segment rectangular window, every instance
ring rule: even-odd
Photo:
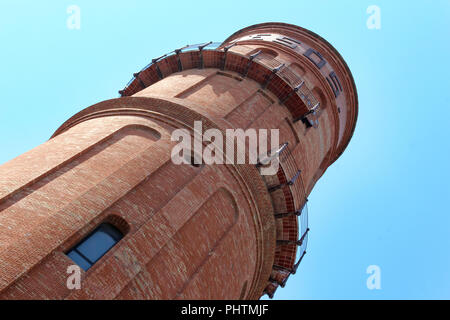
[[[123,234],[114,226],[108,223],[103,223],[96,229],[68,252],[67,255],[84,270],[87,271],[91,267],[118,242],[123,238]]]

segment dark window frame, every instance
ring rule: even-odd
[[[122,239],[125,235],[122,231],[112,224],[108,222],[103,222],[89,234],[76,244],[72,248],[66,252],[66,255],[84,270],[87,271],[94,265]],[[87,252],[84,251],[87,249],[80,249],[84,245],[91,246],[91,250],[95,245],[95,241],[99,241],[101,239],[103,241],[102,245],[105,246],[105,240],[110,240],[113,244],[107,246],[107,249],[103,248],[95,253],[98,257],[94,259],[89,258]],[[95,236],[100,237],[100,239],[95,239]]]

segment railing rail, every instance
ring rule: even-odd
[[[271,71],[261,79],[256,80],[260,82],[263,89],[268,88],[278,96],[280,104],[285,104],[293,114],[295,123],[300,120],[305,121],[307,115],[318,112],[320,106],[319,102],[305,83],[304,79],[283,62],[275,58],[269,57],[259,52],[244,54],[233,52],[234,58],[231,56],[233,63],[242,63],[241,59],[235,59],[237,57],[248,59],[243,69],[237,64],[229,70],[241,73],[245,78],[248,73],[252,73],[252,79],[257,78],[261,71],[256,71],[250,72],[254,64]],[[166,76],[162,73],[158,63],[165,59],[171,59],[174,55],[178,64],[178,68],[173,69],[168,73],[179,72],[184,70],[183,64],[180,59],[181,53],[185,53],[195,51],[199,53],[195,58],[196,62],[196,67],[203,68],[203,56],[202,51],[216,51],[222,53],[220,60],[214,64],[214,67],[225,70],[229,53],[229,49],[238,43],[235,42],[225,47],[221,47],[222,43],[209,41],[205,43],[190,45],[185,46],[174,50],[154,59],[138,72],[133,74],[133,76],[127,84],[124,89],[119,91],[120,97],[132,95]],[[154,70],[149,70],[149,76],[153,72],[157,72],[157,79],[153,78],[149,84],[145,85],[138,75],[155,65]],[[277,77],[276,84],[270,88],[269,84]],[[312,125],[317,128],[317,121],[313,121]],[[190,64],[186,69],[193,68]],[[133,86],[134,81],[138,84]]]
[[[132,82],[136,80],[137,78],[135,75],[146,70],[159,61],[172,55],[177,55],[182,52],[198,50],[200,51],[203,50],[216,50],[221,44],[221,42],[217,42],[209,41],[211,42],[189,45],[187,45],[169,52],[157,58],[150,60],[152,61],[148,64],[137,73],[134,74],[132,78],[128,82],[123,90],[124,90],[129,86],[130,86]]]
[[[296,162],[287,142],[279,147],[275,152],[272,152],[270,156],[263,159],[256,165],[259,167],[275,157],[279,157],[279,164],[286,181],[273,186],[268,186],[268,192],[274,192],[282,188],[290,188],[291,194],[294,200],[295,210],[291,212],[278,212],[273,216],[277,219],[283,219],[293,216],[297,216],[297,225],[299,237],[297,240],[277,239],[277,246],[297,245],[297,252],[298,260],[290,267],[282,266],[274,264],[273,268],[280,271],[285,275],[282,281],[280,280],[277,281],[271,278],[269,280],[274,283],[284,287],[291,274],[295,274],[306,253],[308,241],[309,228],[308,223],[308,201],[305,187],[302,175],[302,171],[298,168]],[[270,292],[269,297],[273,297],[273,292]]]

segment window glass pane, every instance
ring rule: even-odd
[[[80,263],[88,263],[91,265],[95,263],[98,260],[118,242],[123,236],[121,232],[111,224],[104,223],[98,227],[95,231],[88,236],[70,252],[77,258],[80,257],[84,260]]]
[[[95,262],[103,256],[116,242],[111,236],[102,229],[98,229],[81,243],[76,249],[90,260],[90,261]]]
[[[105,223],[101,225],[98,228],[107,233],[117,242],[124,237],[123,236],[123,235],[117,228],[110,224]]]
[[[92,265],[88,262],[76,252],[73,250],[71,250],[67,255],[78,265],[84,270],[88,270],[91,266]]]

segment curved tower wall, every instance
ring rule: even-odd
[[[49,141],[10,161],[0,167],[0,299],[257,299],[266,292],[270,297],[295,272],[305,252],[308,230],[305,208],[308,195],[316,182],[345,149],[353,133],[357,114],[357,94],[351,74],[342,58],[332,46],[320,37],[302,28],[280,23],[267,23],[246,28],[235,33],[215,49],[205,47],[183,48],[160,58],[136,74],[118,98],[102,102],[85,109],[64,123]],[[253,164],[200,165],[174,164],[171,160],[171,150],[178,143],[170,140],[174,129],[187,129],[194,137],[194,121],[202,121],[203,129],[216,128],[225,133],[226,129],[280,129],[280,168],[276,174],[269,176],[260,175],[261,168]],[[125,237],[87,271],[82,271],[81,290],[70,290],[67,286],[67,268],[75,263],[65,254],[103,222],[112,223]]]

